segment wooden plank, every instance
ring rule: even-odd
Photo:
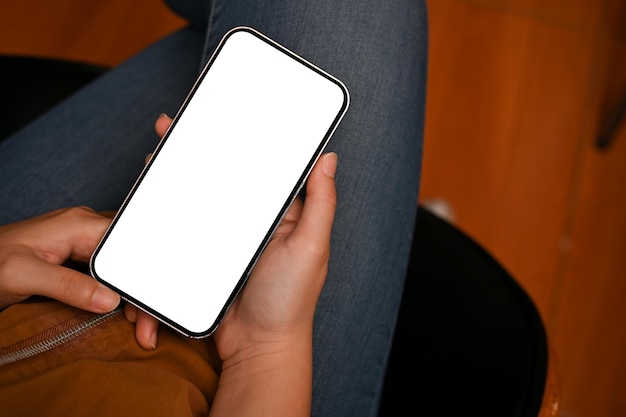
[[[626,270],[626,127],[626,123],[622,123],[610,147],[604,151],[597,150],[594,143],[595,136],[616,106],[626,97],[626,41],[609,38],[598,41],[594,91],[589,107],[600,111],[590,111],[590,122],[581,169],[580,181],[575,200],[571,231],[571,249],[565,259],[563,274],[559,279],[559,292],[553,303],[551,333],[560,363],[563,408],[578,416],[609,416],[626,415],[626,373]]]
[[[570,28],[557,26],[542,19],[533,19],[532,10],[489,8],[480,3],[454,0],[430,2],[431,36],[422,198],[440,197],[449,201],[455,209],[458,225],[486,246],[512,273],[528,291],[545,317],[548,311],[559,263],[562,236],[572,188],[571,181],[580,155],[579,126],[587,110],[582,100],[572,100],[572,91],[582,95],[587,87],[593,45],[586,35]]]

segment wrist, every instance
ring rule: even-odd
[[[279,368],[289,361],[301,361],[308,362],[312,354],[312,328],[302,328],[285,334],[275,335],[251,335],[240,338],[236,348],[230,351],[229,356],[222,356],[222,374],[227,373],[237,374],[237,378],[260,372],[270,371],[275,368]],[[218,342],[218,351],[220,347]]]
[[[261,416],[266,415],[274,415],[297,416],[310,414],[312,383],[312,340],[311,331],[292,333],[271,341],[254,343],[224,359],[218,389],[212,409],[212,415],[221,415],[224,410],[229,410],[228,414]],[[236,410],[231,409],[235,403]]]

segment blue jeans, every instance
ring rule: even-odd
[[[351,106],[328,146],[340,156],[337,174],[338,206],[332,239],[329,275],[319,303],[315,323],[313,416],[376,416],[408,260],[417,205],[424,115],[427,39],[426,9],[422,0],[363,1],[319,0],[308,2],[285,1],[212,0],[195,2],[169,1],[172,8],[190,21],[190,27],[168,36],[110,72],[26,128],[0,144],[0,223],[8,223],[62,207],[87,204],[97,210],[113,210],[120,204],[141,169],[145,155],[153,150],[158,140],[152,126],[159,113],[175,114],[202,65],[227,30],[238,25],[252,26],[341,79],[351,92]]]

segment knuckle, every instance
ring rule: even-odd
[[[315,259],[324,262],[328,260],[330,255],[330,246],[326,244],[322,244],[312,241],[306,241],[301,249],[304,256],[309,259]]]
[[[337,197],[333,194],[322,194],[317,197],[316,210],[323,211],[324,215],[330,214],[334,214],[336,210],[337,206]]]
[[[325,193],[325,194],[321,196],[322,201],[327,205],[332,208],[334,209],[337,205],[337,201],[336,194],[332,193]]]
[[[57,209],[49,213],[53,217],[73,217],[85,215],[85,214],[95,212],[87,206],[72,206],[74,207],[69,207]]]
[[[69,269],[65,269],[64,271],[58,274],[57,279],[57,286],[60,293],[64,298],[71,299],[75,299],[81,289],[78,280],[76,279],[75,272]]]
[[[24,263],[28,262],[27,255],[18,247],[16,247],[5,251],[6,248],[0,248],[0,252],[4,254],[0,258],[0,281],[4,290],[8,292],[14,292],[18,289],[21,279],[21,272],[24,267]]]
[[[63,209],[63,211],[59,214],[65,218],[71,219],[82,218],[88,216],[93,216],[95,213],[95,211],[89,207],[85,206],[77,206]]]
[[[59,224],[65,226],[65,230],[72,230],[75,236],[81,236],[89,240],[97,237],[99,238],[103,229],[110,223],[110,218],[108,218],[99,214],[89,207],[85,206],[78,206],[64,209],[57,214],[57,220]]]
[[[90,217],[96,215],[95,211],[85,206],[78,206],[66,208],[58,209],[51,212],[45,218],[46,222],[41,224],[42,227],[54,227],[57,231],[61,228],[66,228],[81,222]]]

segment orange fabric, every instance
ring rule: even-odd
[[[20,416],[80,416],[129,415],[206,416],[216,390],[220,363],[212,339],[194,340],[185,338],[163,327],[159,330],[158,347],[155,351],[145,351],[137,345],[134,336],[134,325],[126,321],[122,314],[118,314],[77,337],[47,352],[0,367],[0,405],[3,415]],[[23,346],[25,342],[38,341],[96,315],[66,306],[54,301],[39,300],[14,305],[0,313],[0,356]]]

